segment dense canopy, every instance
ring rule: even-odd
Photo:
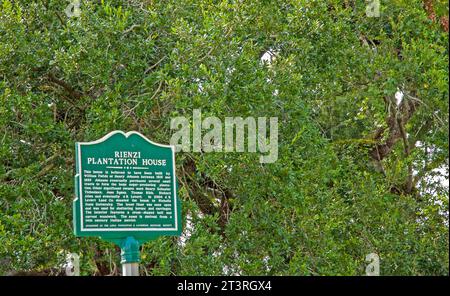
[[[0,0],[0,274],[34,273],[62,274],[67,253],[79,253],[82,275],[120,274],[120,252],[116,246],[96,238],[75,238],[72,227],[72,203],[74,196],[74,142],[95,140],[114,130],[137,131],[156,142],[168,144],[174,131],[170,127],[171,119],[181,115],[191,119],[194,109],[200,109],[203,117],[278,117],[278,160],[272,163],[260,163],[258,152],[180,152],[176,155],[179,196],[182,200],[184,233],[181,237],[161,237],[142,246],[141,274],[146,275],[365,275],[367,254],[379,255],[381,275],[441,275],[449,273],[448,178],[448,102],[448,1],[382,0],[378,17],[366,13],[367,1],[309,0],[277,1],[107,0],[81,1],[79,16],[64,12],[70,1],[58,0],[23,1]]]

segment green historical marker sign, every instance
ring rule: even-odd
[[[73,203],[73,216],[74,232],[76,236],[98,236],[106,240],[114,242],[124,249],[128,245],[137,244],[133,248],[135,252],[137,247],[144,242],[162,235],[181,235],[181,204],[177,197],[177,191],[175,169],[175,150],[173,146],[156,144],[137,132],[131,132],[113,131],[97,141],[76,143],[76,174],[75,178],[76,198]],[[139,255],[138,251],[131,262],[136,262],[135,257]]]

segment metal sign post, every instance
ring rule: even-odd
[[[125,276],[139,276],[139,264],[137,263],[122,263],[122,275]]]
[[[122,276],[139,276],[139,264],[140,258],[139,243],[134,237],[130,236],[125,239],[121,247],[121,252]]]

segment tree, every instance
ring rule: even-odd
[[[64,12],[68,2],[59,0],[25,1],[2,0],[0,8],[0,267],[0,273],[22,270],[58,275],[67,252],[80,253],[82,274],[118,274],[119,256],[117,247],[97,239],[78,239],[73,236],[71,226],[71,205],[73,197],[74,142],[97,139],[112,130],[137,130],[156,142],[168,143],[171,136],[170,119],[180,115],[191,116],[193,109],[201,109],[204,116],[279,117],[279,159],[273,164],[260,164],[255,153],[177,153],[177,170],[183,207],[185,233],[181,240],[166,237],[144,244],[142,252],[142,272],[147,275],[280,274],[317,275],[364,275],[366,254],[377,253],[380,257],[382,275],[448,275],[448,187],[436,181],[439,174],[448,180],[448,1],[382,1],[380,17],[367,17],[364,1],[103,1],[82,1],[79,17],[68,17]]]

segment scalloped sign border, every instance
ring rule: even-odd
[[[103,137],[95,141],[89,142],[75,142],[75,148],[76,154],[75,161],[76,165],[75,186],[75,193],[76,197],[73,202],[73,220],[74,232],[76,236],[98,236],[104,239],[115,242],[129,236],[133,236],[141,242],[159,237],[165,235],[177,236],[181,235],[182,228],[181,221],[181,203],[177,196],[177,184],[175,170],[175,147],[170,145],[164,145],[153,142],[138,132],[132,131],[125,133],[121,131],[112,131]],[[166,160],[166,167],[164,171],[171,171],[171,191],[172,219],[169,227],[129,227],[125,228],[115,227],[109,227],[87,228],[84,223],[83,216],[84,211],[83,206],[84,199],[83,194],[83,182],[81,177],[83,165],[87,164],[87,157],[84,155],[99,157],[107,157],[111,158],[117,148],[121,151],[127,151],[140,152],[145,155],[155,157]],[[137,171],[136,166],[121,167],[122,170],[129,171]],[[152,172],[158,171],[157,166],[151,169]],[[149,168],[141,164],[139,169]]]

